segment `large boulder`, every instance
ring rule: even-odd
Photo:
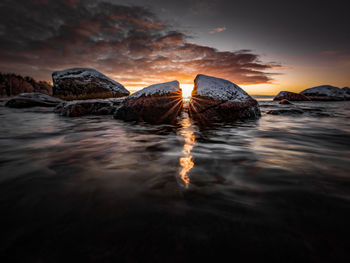
[[[52,73],[53,84],[53,92],[54,96],[63,97],[73,97],[85,99],[86,98],[97,98],[120,97],[127,96],[130,94],[128,90],[125,89],[123,85],[111,79],[99,72],[93,69],[87,68],[72,68],[67,70],[57,71]]]
[[[109,99],[103,99],[83,100],[79,100],[73,101],[63,102],[56,106],[54,111],[62,116],[73,117],[83,116],[88,115],[106,115],[113,114],[115,110],[122,102],[125,98],[111,98]]]
[[[178,80],[164,83],[152,85],[141,90],[133,94],[125,99],[120,107],[116,109],[114,116],[117,119],[128,121],[147,122],[156,124],[165,123],[175,123],[178,116],[182,112],[183,103]]]
[[[33,92],[35,93],[24,93],[12,98],[8,100],[5,106],[15,108],[25,108],[39,106],[50,107],[54,107],[63,101],[61,99],[55,98],[45,94],[41,93]]]
[[[337,87],[336,87],[329,85],[321,85],[323,86],[318,86],[311,88],[305,90],[301,92],[301,94],[306,96],[312,100],[313,101],[341,101],[345,99],[345,91]]]
[[[195,83],[191,101],[189,107],[189,112],[191,117],[204,124],[212,122],[227,122],[234,121],[239,119],[256,118],[260,116],[260,110],[257,101],[250,96],[242,89],[237,85],[227,80],[199,74],[195,79]]]
[[[287,91],[282,91],[278,93],[273,100],[275,101],[277,100],[279,101],[285,99],[289,101],[310,101],[310,98],[307,97],[301,94],[296,93]]]

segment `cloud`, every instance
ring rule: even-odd
[[[217,28],[212,29],[214,30],[209,31],[210,34],[213,34],[225,31],[226,29],[226,27],[219,27]]]
[[[264,63],[259,60],[259,56],[248,50],[244,50],[233,52],[223,52],[210,47],[189,42],[190,36],[175,30],[161,21],[148,9],[138,6],[126,6],[102,2],[78,0],[20,0],[16,1],[4,0],[0,3],[0,65],[0,71],[30,75],[38,79],[50,80],[52,71],[58,70],[70,67],[93,67],[128,87],[138,86],[144,86],[154,83],[176,79],[184,83],[192,83],[196,74],[201,73],[226,78],[239,84],[254,84],[270,82],[273,74],[267,73],[280,66],[272,63]]]

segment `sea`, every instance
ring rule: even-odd
[[[185,111],[176,125],[158,125],[130,123],[115,119],[111,116],[88,116],[76,118],[62,117],[52,112],[52,108],[15,109],[4,107],[4,100],[0,106],[0,262],[168,262],[350,262],[350,102],[295,102],[291,105],[282,105],[268,97],[257,97],[262,116],[258,119],[202,127],[193,122]]]

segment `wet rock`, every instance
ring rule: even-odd
[[[52,97],[48,95],[41,93],[23,93],[19,95],[8,100],[5,106],[15,108],[25,108],[39,106],[50,107],[54,107],[60,103],[62,102],[62,100],[57,98]]]
[[[279,104],[292,104],[289,100],[285,99],[281,99],[283,100],[280,100]]]
[[[324,86],[319,86],[307,89],[301,92],[301,94],[306,96],[312,100],[313,101],[340,101],[345,100],[346,94],[346,92],[340,88],[329,85],[322,85]]]
[[[189,113],[192,118],[203,124],[207,124],[213,122],[227,122],[234,121],[239,119],[256,118],[261,115],[257,101],[251,97],[237,85],[227,80],[199,74],[195,79],[195,85],[192,94],[192,98],[189,107]]]
[[[88,115],[108,115],[113,114],[115,110],[122,102],[125,98],[111,98],[109,99],[105,99],[83,100],[71,101],[67,102],[63,102],[56,106],[54,111],[62,116],[72,117],[76,117]]]
[[[117,108],[113,118],[129,121],[146,122],[158,124],[163,123],[175,123],[177,118],[181,112],[183,105],[181,93],[178,81],[172,81],[170,82],[152,85],[141,90],[133,94],[125,99],[119,108]]]
[[[291,101],[310,101],[310,98],[307,97],[301,94],[296,93],[287,91],[282,91],[278,93],[273,100],[281,100],[285,99]]]
[[[52,73],[52,77],[54,85],[53,88],[53,94],[60,97],[73,96],[89,95],[94,94],[96,98],[117,97],[129,96],[129,91],[125,89],[123,85],[111,79],[99,72],[93,69],[85,68],[72,68],[67,70],[57,71]]]
[[[271,110],[266,113],[266,114],[277,115],[296,115],[303,114],[304,112],[303,110],[295,108],[291,109],[281,109]]]

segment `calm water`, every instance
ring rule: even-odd
[[[294,103],[306,112],[301,115],[267,115],[266,111],[294,107],[279,105],[275,102],[260,100],[262,116],[259,120],[217,126],[205,129],[197,126],[184,114],[177,127],[129,124],[107,117],[65,118],[52,113],[52,109],[36,108],[23,110],[0,107],[0,262],[146,262],[195,262],[205,259],[221,263],[224,257],[233,262],[267,260],[271,262],[350,262],[350,102]]]

